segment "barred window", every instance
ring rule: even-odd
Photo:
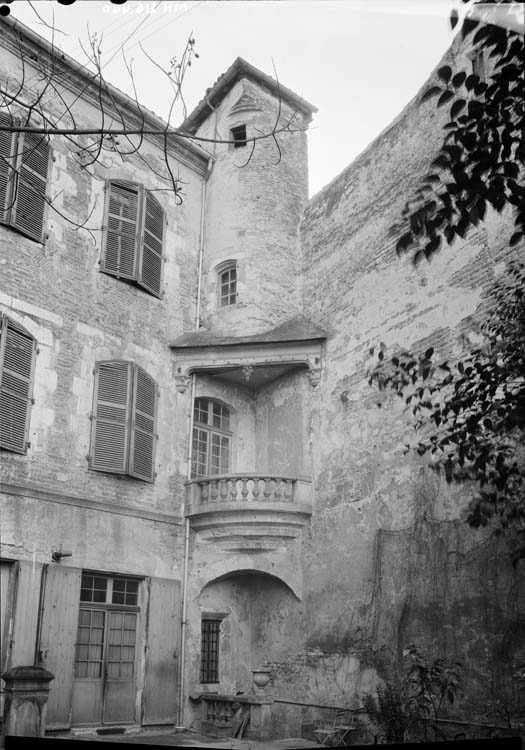
[[[203,618],[201,622],[201,660],[200,683],[219,683],[219,648],[220,620],[216,619],[205,619]]]

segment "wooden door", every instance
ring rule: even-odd
[[[75,640],[78,616],[78,605],[81,576],[81,570],[51,563],[46,569],[38,651],[40,663],[55,675],[50,691],[47,707],[47,729],[66,728],[70,726],[70,718],[75,650]]]
[[[83,571],[80,593],[80,600],[77,604],[78,618],[78,627],[76,635],[72,711],[72,721],[74,725],[127,724],[136,722],[137,664],[137,642],[140,617],[140,579],[123,576],[102,574]]]
[[[106,645],[104,659],[104,680],[103,723],[129,723],[134,721],[135,715],[135,673],[138,612],[112,610],[107,612]]]
[[[149,582],[149,599],[145,682],[143,708],[143,724],[153,724],[174,723],[177,717],[178,681],[180,629],[180,581],[153,578]]]

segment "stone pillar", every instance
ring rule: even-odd
[[[255,699],[251,705],[250,722],[250,727],[246,737],[259,741],[264,741],[270,739],[272,735],[272,711],[273,699],[271,687],[271,670],[265,667],[261,667],[252,670],[254,687],[253,688]]]
[[[258,741],[264,741],[272,738],[272,709],[273,699],[263,700],[256,700],[257,702],[251,703],[250,718],[250,723],[248,731],[246,735],[247,739],[252,739]]]
[[[5,684],[5,696],[2,735],[2,741],[6,735],[15,736],[30,736],[43,737],[45,732],[47,701],[50,688],[50,682],[54,679],[54,675],[43,667],[35,666],[19,666],[11,669],[2,674]]]

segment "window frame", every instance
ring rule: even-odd
[[[220,684],[220,643],[222,616],[216,616],[205,614],[201,616],[200,669],[200,684]]]
[[[234,259],[229,259],[219,264],[215,269],[217,281],[217,305],[219,310],[230,308],[238,304],[238,272],[237,261]],[[235,275],[233,282],[233,292],[231,291],[232,281],[231,277],[224,283],[223,276],[227,274],[232,274],[232,271]],[[227,293],[223,295],[223,288],[226,284],[229,288]]]
[[[202,396],[194,398],[193,409],[192,442],[191,463],[191,478],[200,478],[208,476],[218,476],[224,474],[228,474],[231,470],[233,435],[233,413],[231,407],[219,400],[206,396]],[[212,472],[213,448],[213,437],[227,440],[227,467],[225,471]],[[199,473],[199,467],[202,463],[199,459],[198,445],[199,441],[198,431],[206,434],[205,473]],[[228,417],[228,429],[213,424],[215,405],[226,412]],[[207,402],[207,422],[203,422],[196,418],[196,414],[201,402]],[[219,462],[221,463],[223,453],[219,452]],[[222,445],[219,441],[219,450]]]
[[[247,134],[247,130],[246,123],[241,123],[241,124],[234,126],[230,128],[230,138],[233,142],[231,145],[232,149],[236,149],[246,147],[248,142]]]
[[[123,179],[107,179],[105,185],[105,196],[100,271],[116,278],[129,282],[161,300],[164,296],[163,285],[163,269],[165,257],[167,214],[159,200],[141,183]],[[127,240],[133,239],[133,257],[127,270],[121,269],[122,229],[122,222],[133,225],[132,231],[127,233]],[[112,202],[119,202],[118,196],[125,198],[125,192],[136,197],[136,213],[134,219],[126,218],[124,210],[118,215],[110,211]],[[112,258],[110,263],[109,240],[112,236],[117,239],[117,259]],[[158,285],[152,282],[151,275],[144,270],[152,267],[157,264]],[[152,223],[161,231],[162,237],[152,231]],[[117,222],[120,226],[109,228],[113,218],[113,223]],[[144,261],[148,256],[148,264]]]
[[[34,402],[33,396],[36,365],[36,356],[38,351],[36,338],[23,326],[4,313],[0,312],[0,405],[3,394],[7,394],[7,398],[26,402],[25,413],[23,422],[23,445],[17,445],[15,440],[4,440],[3,433],[0,431],[0,449],[25,455],[30,447],[29,436],[31,413]],[[5,357],[7,344],[10,337],[10,331],[29,340],[31,351],[26,353],[31,361],[24,363],[29,365],[29,373],[20,373],[13,369],[5,366]],[[23,394],[5,384],[4,374],[7,370],[13,379],[27,383],[27,392]],[[21,358],[17,357],[17,363],[21,362]],[[14,342],[14,346],[20,347]]]
[[[26,237],[41,244],[45,243],[46,236],[44,231],[46,227],[49,207],[49,194],[53,157],[53,151],[48,137],[44,134],[33,134],[40,137],[38,143],[34,148],[33,154],[42,144],[46,144],[47,151],[42,160],[46,162],[45,173],[38,173],[28,160],[24,163],[24,153],[25,142],[32,134],[31,130],[24,132],[10,132],[4,130],[0,135],[0,149],[9,148],[9,155],[2,155],[3,159],[0,165],[0,179],[2,174],[2,166],[5,174],[5,193],[3,205],[0,205],[0,224],[9,227]],[[32,231],[28,228],[23,226],[18,219],[17,212],[22,199],[23,193],[19,188],[25,183],[26,191],[29,184],[29,193],[33,192],[43,203],[40,220],[38,224],[39,231]],[[20,124],[20,120],[5,113],[0,113],[0,125],[13,126]],[[36,180],[40,179],[45,186],[43,192],[34,189],[30,182],[31,172]],[[22,168],[28,173],[25,182],[21,174]]]

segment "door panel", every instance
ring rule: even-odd
[[[75,640],[78,618],[78,604],[80,591],[81,569],[62,567],[58,564],[48,565],[44,593],[42,618],[40,627],[39,652],[41,656],[41,663],[55,675],[50,691],[47,707],[47,729],[66,728],[70,726],[70,711],[72,694],[75,650]]]
[[[16,600],[14,616],[14,626],[10,660],[12,666],[18,665],[33,664],[35,659],[35,651],[38,623],[39,597],[43,564],[20,560],[18,564],[18,575],[16,593]]]
[[[99,609],[94,609],[80,605],[78,617],[78,627],[76,637],[74,679],[72,705],[72,724],[100,724],[102,719],[104,663],[103,655],[106,627],[106,611]]]
[[[178,656],[180,637],[180,581],[153,578],[150,582],[146,668],[144,694],[143,724],[155,724],[172,723],[176,721],[178,693]]]
[[[103,723],[133,722],[135,718],[135,668],[136,648],[137,612],[113,611],[108,612],[108,630],[106,640],[104,705],[103,714]]]

